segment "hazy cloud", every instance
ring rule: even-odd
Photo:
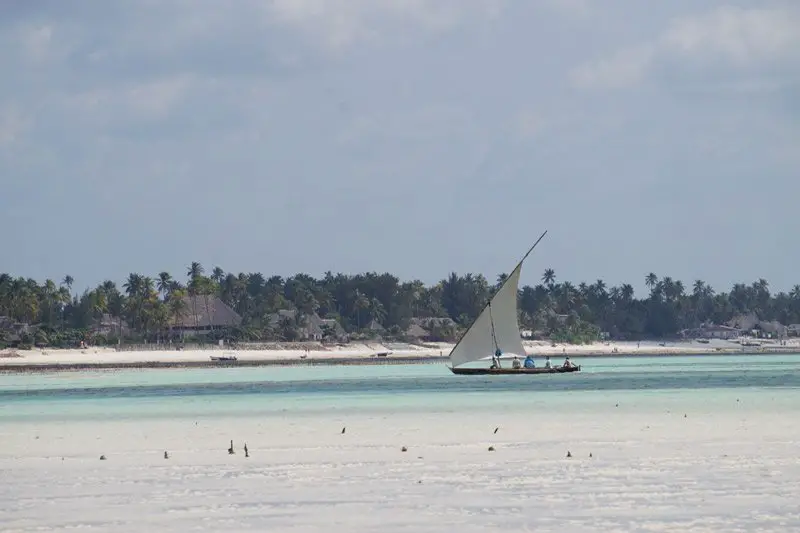
[[[573,69],[572,81],[579,86],[629,87],[637,84],[661,64],[667,63],[674,69],[745,69],[762,71],[775,66],[794,65],[794,75],[800,74],[797,68],[800,64],[800,11],[795,8],[745,8],[724,6],[707,13],[678,18],[670,22],[657,39],[619,50],[610,57],[590,62]],[[763,82],[749,82],[751,88],[762,86]]]
[[[391,32],[393,26],[407,33],[409,24],[426,31],[437,32],[451,29],[466,19],[498,16],[505,0],[384,0],[380,1],[368,0],[273,0],[266,5],[267,13],[278,21],[300,29],[307,35],[334,49],[338,49],[362,42],[373,42]]]
[[[800,23],[794,4],[767,0],[744,9],[723,1],[559,0],[236,0],[7,1],[3,4],[0,31],[0,221],[15,230],[6,233],[2,269],[26,276],[58,278],[69,272],[85,285],[132,272],[181,271],[192,260],[229,269],[275,273],[384,270],[433,282],[450,271],[480,271],[491,276],[507,269],[541,228],[552,230],[531,268],[554,267],[560,279],[606,278],[610,284],[638,279],[651,270],[678,278],[704,277],[715,285],[765,276],[778,287],[798,282],[790,268],[800,257],[786,238],[800,230],[792,201],[800,192],[800,107],[796,100]]]

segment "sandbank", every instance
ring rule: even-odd
[[[741,403],[730,397],[723,407],[700,403],[676,408],[667,397],[661,409],[643,409],[610,396],[607,404],[585,412],[575,405],[566,417],[544,408],[521,407],[497,411],[348,413],[306,415],[88,422],[22,422],[0,426],[0,477],[0,521],[6,531],[45,531],[77,528],[125,533],[194,531],[403,532],[407,531],[668,532],[797,531],[800,527],[800,463],[797,458],[800,425],[785,423],[800,416],[798,402],[767,406],[763,396],[742,391]],[[230,439],[234,439],[235,456],[226,452]],[[244,458],[243,443],[247,443],[251,456]]]
[[[42,349],[20,350],[8,349],[0,351],[0,372],[105,368],[207,367],[231,365],[248,366],[312,364],[397,364],[446,362],[448,353],[454,345],[450,343],[433,343],[422,345],[399,343],[357,342],[326,347],[318,343],[308,343],[309,348],[268,349],[239,346],[235,348],[214,346],[203,349],[167,349],[162,345],[155,345],[142,349],[91,347],[83,349]],[[526,352],[535,356],[570,357],[699,355],[727,354],[790,353],[800,352],[800,339],[789,339],[784,345],[777,341],[762,341],[760,346],[744,346],[728,340],[712,340],[706,344],[693,341],[666,342],[654,341],[630,342],[623,341],[599,342],[584,345],[554,344],[547,341],[524,341]],[[212,357],[236,357],[236,362],[214,362]]]

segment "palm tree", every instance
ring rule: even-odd
[[[164,271],[160,273],[159,272],[157,286],[158,290],[162,295],[162,296],[165,301],[168,297],[173,286],[173,280],[171,276],[168,272]]]
[[[651,272],[646,276],[645,280],[645,284],[651,291],[655,289],[658,283],[658,278],[655,273]]]
[[[13,279],[8,273],[2,273],[0,276],[0,316],[4,316],[10,314],[9,306],[10,298],[10,293],[13,281]]]
[[[146,300],[156,295],[155,288],[155,283],[153,279],[149,277],[143,277],[141,280],[141,291],[142,295]]]
[[[556,276],[553,268],[547,268],[544,272],[542,277],[542,281],[548,288],[552,290],[552,288],[555,282]]]
[[[52,326],[53,319],[52,315],[54,303],[56,302],[57,290],[55,283],[51,280],[47,279],[42,289],[43,294],[47,304],[48,315],[47,320],[48,320],[48,324]]]
[[[357,329],[360,330],[361,328],[361,311],[367,309],[369,306],[369,300],[356,288],[354,303],[354,308],[356,312],[357,325]]]
[[[127,280],[124,282],[123,286],[128,296],[128,308],[132,319],[131,324],[134,329],[140,324],[140,313],[142,301],[142,296],[144,285],[144,277],[137,273],[130,273]]]
[[[225,278],[225,273],[221,267],[217,266],[213,268],[210,278],[218,284],[221,284]]]
[[[633,298],[634,290],[632,285],[626,283],[621,286],[621,296],[622,300],[626,302],[630,302]]]
[[[496,286],[495,284],[495,290],[499,290],[505,282],[508,279],[509,275],[505,273],[502,273],[497,276]]]
[[[188,278],[192,281],[204,273],[204,269],[199,262],[194,261],[188,268],[187,273]]]
[[[795,299],[796,300],[800,300],[800,284],[796,285],[794,285],[792,289],[790,294],[791,298]]]
[[[101,319],[103,315],[107,312],[108,308],[108,302],[105,293],[101,290],[96,290],[92,292],[93,297],[91,310],[92,314],[95,319]]]
[[[127,279],[123,284],[123,288],[125,289],[128,296],[132,298],[140,294],[141,293],[142,281],[143,277],[139,274],[135,273],[130,273]]]
[[[185,315],[188,308],[185,297],[187,292],[183,289],[178,289],[170,293],[170,294],[167,304],[169,312],[168,315],[168,321],[170,330],[171,332],[173,324],[181,325],[181,336],[184,337],[183,318]]]
[[[382,303],[376,298],[372,298],[369,302],[369,313],[372,319],[377,323],[382,325],[386,317],[386,312],[384,307]]]
[[[61,327],[64,327],[65,319],[64,315],[65,313],[66,306],[69,305],[72,299],[71,295],[69,291],[66,287],[62,286],[63,287],[59,287],[56,298],[60,308],[60,315]]]
[[[706,284],[703,280],[697,279],[693,285],[693,295],[696,299],[702,297],[705,293]]]

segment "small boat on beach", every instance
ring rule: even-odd
[[[218,362],[233,362],[238,361],[238,358],[234,355],[225,355],[221,356],[210,356],[211,361]]]
[[[532,368],[510,368],[494,367],[488,368],[462,366],[474,362],[492,359],[492,354],[499,353],[502,359],[515,356],[525,359],[526,353],[523,346],[517,317],[518,313],[517,304],[519,279],[523,262],[547,233],[546,230],[522,258],[511,273],[504,281],[449,354],[451,366],[448,367],[453,374],[466,375],[533,375],[577,372],[581,369],[580,365]]]

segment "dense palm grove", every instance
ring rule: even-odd
[[[163,272],[154,277],[131,273],[121,287],[109,280],[79,295],[72,294],[73,277],[67,276],[58,284],[50,279],[43,282],[0,274],[0,318],[34,326],[22,343],[57,346],[72,345],[84,340],[99,343],[119,341],[115,338],[99,338],[91,333],[93,324],[108,316],[128,326],[125,342],[172,340],[172,326],[187,313],[185,296],[218,297],[242,317],[242,326],[214,332],[214,336],[237,340],[295,340],[304,317],[315,316],[335,319],[351,337],[361,338],[379,335],[402,340],[412,319],[449,317],[452,321],[429,322],[432,336],[451,341],[473,320],[506,276],[501,274],[494,284],[481,275],[453,273],[435,285],[426,287],[421,281],[402,282],[391,274],[370,273],[354,275],[326,273],[320,280],[302,273],[289,278],[251,273],[232,274],[215,267],[207,276],[200,263],[191,263],[184,283]],[[523,286],[519,292],[520,325],[537,336],[572,342],[595,340],[603,332],[620,339],[663,338],[704,323],[722,324],[739,314],[754,313],[761,319],[789,324],[800,322],[800,285],[788,293],[771,294],[766,280],[734,285],[729,292],[717,292],[699,279],[689,289],[680,281],[650,273],[646,277],[647,297],[637,299],[630,283],[609,288],[601,279],[591,283],[558,282],[554,270],[547,268],[537,286]],[[278,310],[294,309],[294,323],[276,323],[272,318]],[[0,333],[0,343],[8,343],[8,333]]]

